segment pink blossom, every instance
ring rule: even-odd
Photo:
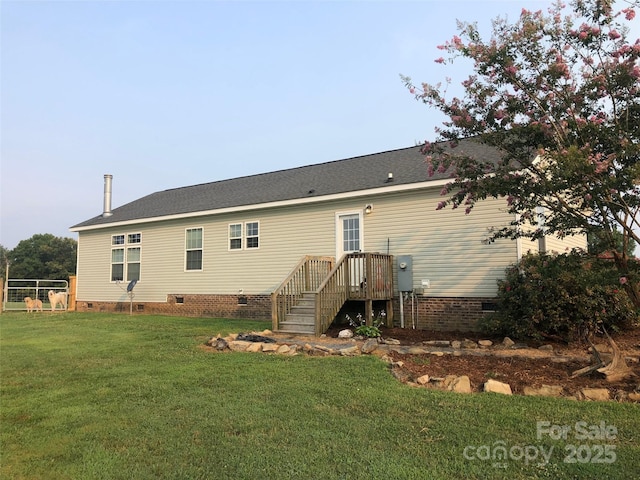
[[[436,64],[437,63],[443,64],[445,63],[445,59],[442,57],[440,57],[434,60]]]
[[[506,67],[505,72],[510,75],[514,75],[517,73],[517,69],[515,66],[511,65],[511,66]]]
[[[625,19],[629,21],[634,19],[635,17],[635,11],[631,8],[625,8],[627,9],[623,9],[622,12],[625,13]]]
[[[621,37],[620,33],[615,30],[611,30],[608,35],[610,39],[614,40],[619,38]]]
[[[470,214],[472,207],[470,206],[465,209],[465,213],[466,215]]]
[[[592,199],[592,195],[590,194],[586,194],[584,197],[586,201],[590,201]]]
[[[409,90],[409,91],[411,94],[415,94],[415,88],[411,87]]]
[[[437,204],[436,210],[440,210],[445,207],[446,203],[443,201],[442,201]]]
[[[619,281],[621,285],[627,284],[628,280],[626,276],[621,276],[623,277],[620,277]]]

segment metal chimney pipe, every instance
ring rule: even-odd
[[[111,207],[112,193],[112,175],[108,174],[104,174],[104,204],[102,217],[108,217],[112,215]]]

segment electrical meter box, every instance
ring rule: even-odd
[[[398,291],[403,292],[413,291],[413,279],[412,256],[408,255],[401,255],[397,257],[397,267]]]

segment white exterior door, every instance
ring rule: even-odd
[[[336,258],[337,262],[345,253],[361,252],[363,245],[362,212],[346,212],[336,214]],[[350,261],[350,284],[354,287],[359,287],[365,281],[363,273],[364,259],[360,258],[352,258]]]

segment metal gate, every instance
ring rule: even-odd
[[[28,298],[33,301],[40,300],[43,309],[51,309],[48,293],[50,291],[57,293],[65,292],[67,299],[64,305],[68,305],[69,291],[69,284],[67,280],[27,279],[10,279],[5,282],[2,306],[3,311],[24,311],[28,310],[28,305],[24,298]],[[58,305],[56,309],[66,308],[67,307]]]

